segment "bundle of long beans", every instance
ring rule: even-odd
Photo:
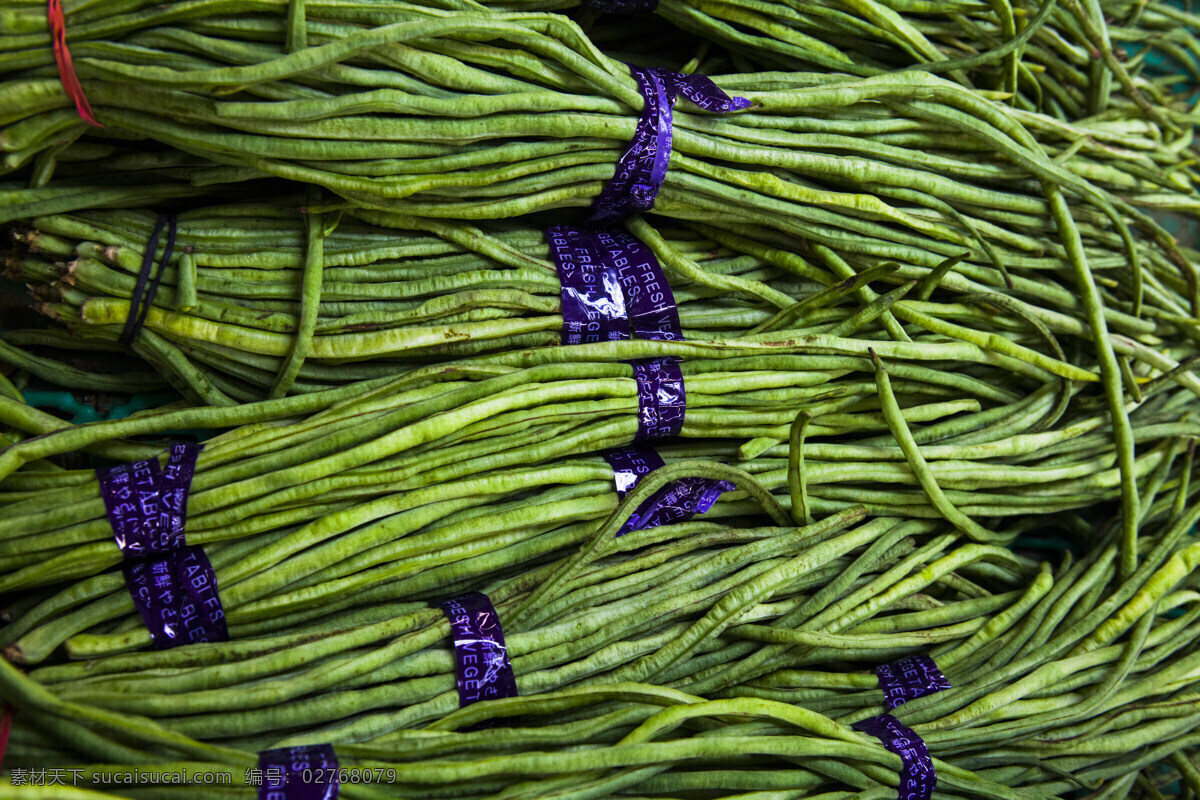
[[[91,26],[80,25],[74,61],[99,120],[126,135],[144,136],[231,165],[228,178],[269,174],[319,183],[357,202],[419,215],[466,218],[509,216],[538,209],[586,205],[596,196],[630,137],[642,101],[625,66],[601,53],[570,23],[557,15],[469,12],[389,4],[386,15],[369,4],[335,9],[307,24],[306,48],[286,54],[284,3],[275,15],[231,14],[219,23],[201,19],[204,4],[121,16],[101,11]],[[885,74],[864,80],[814,73],[726,75],[716,82],[755,101],[749,111],[718,118],[681,111],[675,117],[674,156],[657,209],[686,217],[706,208],[737,214],[785,210],[852,228],[861,214],[913,235],[970,239],[954,217],[933,228],[854,194],[905,187],[901,204],[930,205],[929,196],[947,194],[929,183],[933,174],[951,182],[1040,180],[1106,213],[1126,203],[1105,193],[1107,175],[1077,175],[1069,163],[1055,163],[1034,141],[1025,126],[1056,126],[1054,118],[1005,109],[965,89],[924,72]],[[3,148],[34,154],[86,130],[59,84],[44,33],[10,37],[0,68],[6,70]],[[856,138],[869,133],[910,148],[873,157],[875,171],[838,169],[829,156],[874,151]],[[1155,106],[1154,129],[1188,119],[1186,109]],[[1002,161],[981,171],[979,149],[994,151]],[[944,200],[970,220],[977,211],[949,195]],[[975,206],[1001,203],[971,185]],[[915,185],[908,167],[932,176]],[[920,158],[918,141],[936,151]]]
[[[202,209],[182,215],[176,248],[145,322],[152,334],[135,345],[191,396],[218,405],[280,391],[313,391],[331,384],[394,374],[422,361],[556,343],[561,326],[559,285],[541,231],[522,226],[487,234],[466,224],[427,222],[428,236],[344,220],[319,237],[292,204],[241,204]],[[662,235],[642,220],[637,226],[664,265],[674,287],[686,338],[722,339],[783,329],[874,338],[881,319],[887,332],[898,330],[893,315],[919,326],[1003,350],[1003,344],[987,341],[990,330],[1051,355],[1057,352],[1044,333],[1084,335],[1081,304],[1068,280],[1054,273],[1054,259],[1032,258],[1013,264],[1030,268],[1030,277],[1009,277],[1015,299],[998,298],[988,285],[1004,277],[979,265],[955,263],[932,278],[918,267],[881,266],[870,257],[871,241],[862,238],[841,255],[819,246],[811,263],[799,254],[810,246],[787,240],[772,248],[768,232],[700,225],[699,233],[670,229]],[[127,314],[155,217],[123,211],[37,218],[14,234],[32,252],[12,259],[9,270],[17,277],[47,286],[37,292],[53,302],[40,306],[85,336],[117,338]],[[1145,345],[1193,331],[1186,320],[1187,290],[1167,263],[1152,260],[1141,310],[1144,320],[1116,310],[1131,304],[1129,284],[1106,287],[1101,298],[1116,308],[1107,315],[1113,328]],[[875,298],[867,284],[872,278],[900,285],[864,312],[844,308],[848,296]],[[286,385],[276,376],[302,352],[297,379]],[[385,214],[358,212],[375,221],[403,226],[415,222]],[[976,302],[977,312],[961,302],[937,304],[925,300],[938,288],[938,299]],[[923,279],[915,297],[905,298],[914,279]],[[987,309],[1002,300],[1003,317]],[[193,363],[195,370],[176,369],[181,362]]]
[[[458,354],[553,343],[561,326],[559,286],[540,230],[521,227],[487,234],[469,225],[426,222],[433,236],[344,222],[323,238],[316,260],[324,280],[308,283],[310,237],[300,213],[286,204],[216,206],[183,214],[179,242],[146,323],[156,334],[143,346],[169,369],[183,355],[194,356],[203,372],[217,367],[251,385],[270,386],[294,343],[307,304],[317,311],[296,391],[313,391],[328,383],[390,375],[428,359],[451,360]],[[636,225],[657,252],[676,289],[688,338],[720,339],[783,330],[871,337],[890,317],[1010,353],[989,331],[1050,355],[1060,352],[1045,334],[1087,336],[1085,306],[1053,258],[1029,257],[1013,263],[1029,276],[1005,276],[985,267],[918,251],[896,252],[912,265],[880,265],[869,238],[846,244],[842,254],[746,225],[715,223],[691,226],[699,233],[671,229],[665,237],[642,220]],[[116,336],[128,313],[128,303],[154,221],[147,213],[94,212],[72,216],[38,217],[12,234],[31,251],[9,261],[13,275],[55,288],[45,309],[72,324],[82,336]],[[1121,310],[1138,306],[1128,280],[1102,281],[1100,296],[1120,354],[1159,369],[1168,362],[1138,346],[1174,340],[1173,357],[1185,359],[1196,332],[1188,310],[1190,289],[1167,262],[1152,258],[1146,265],[1139,318]],[[837,307],[850,296],[875,298],[867,284],[871,279],[901,288],[862,313]],[[175,379],[219,405],[231,402],[225,393],[178,374]],[[227,376],[217,380],[242,400],[251,388]],[[1111,255],[1092,260],[1096,269],[1118,269],[1122,257]],[[403,224],[412,220],[360,211],[381,222]],[[908,281],[920,281],[914,297],[906,297]],[[927,297],[959,302],[934,304]]]
[[[768,622],[784,616],[811,617],[822,608],[811,596],[827,586],[822,599],[853,595],[858,615],[870,616],[889,605],[882,597],[898,599],[929,587],[942,574],[980,564],[976,580],[997,579],[1003,589],[1019,586],[1024,564],[1002,547],[978,546],[947,553],[954,536],[936,536],[939,524],[882,519],[845,530],[863,515],[861,509],[838,514],[803,529],[730,529],[704,522],[669,526],[614,537],[615,523],[602,528],[575,556],[484,585],[501,618],[519,689],[527,695],[582,681],[595,686],[623,680],[648,680],[668,684],[704,668],[719,671],[769,644],[719,636],[732,620]],[[153,654],[118,656],[83,665],[45,668],[45,682],[57,695],[94,705],[160,718],[169,727],[202,739],[239,741],[256,750],[283,739],[357,741],[436,719],[458,707],[448,625],[440,609],[419,607],[380,623],[252,639],[175,653],[189,666],[187,679]],[[229,691],[239,697],[240,713],[229,713]],[[143,673],[136,694],[129,694],[133,672]],[[883,648],[902,652],[900,638]],[[897,576],[912,579],[893,589]],[[944,585],[954,587],[958,576],[950,575]]]
[[[93,575],[120,561],[92,473],[39,470],[32,462],[86,447],[116,458],[139,457],[154,449],[119,438],[193,428],[240,427],[210,439],[199,458],[188,511],[188,541],[209,546],[235,623],[342,608],[326,596],[379,581],[380,599],[407,599],[391,580],[470,552],[437,550],[465,542],[464,524],[475,530],[480,554],[521,541],[526,554],[569,545],[590,530],[615,504],[611,466],[577,457],[630,442],[637,431],[637,391],[624,360],[643,355],[681,355],[689,406],[682,436],[733,441],[663,451],[671,459],[716,452],[761,460],[746,463],[772,490],[793,497],[797,518],[837,511],[866,499],[873,514],[946,517],[982,541],[1011,541],[1020,527],[989,530],[966,515],[989,518],[1078,507],[1119,491],[1105,417],[1082,401],[1064,418],[1071,392],[1055,377],[1028,396],[1006,393],[970,373],[969,361],[990,365],[996,358],[962,343],[891,344],[823,336],[804,341],[742,344],[637,341],[528,351],[528,364],[472,363],[419,369],[397,379],[232,407],[148,412],[123,421],[85,425],[19,442],[0,455],[4,479],[3,591],[17,591]],[[7,644],[23,636],[12,656],[38,662],[64,639],[132,610],[116,576],[97,576],[46,600],[5,630]],[[1195,427],[1178,410],[1188,391],[1162,380],[1150,387],[1135,418],[1142,443],[1159,442],[1134,462],[1139,473],[1171,478],[1179,469],[1175,440]],[[0,400],[0,417],[13,426],[42,434],[42,416],[6,397]],[[145,645],[146,633],[124,626],[109,646]],[[47,515],[46,498],[65,490],[75,499]],[[887,488],[896,482],[921,486],[930,496]],[[803,433],[803,443],[785,460],[792,433]],[[1059,361],[1047,365],[1084,378],[1089,375]],[[493,503],[511,504],[512,514],[487,514]],[[867,356],[875,348],[889,361],[876,367]],[[1016,496],[1037,482],[1037,500]],[[416,560],[423,542],[443,542]],[[940,444],[913,455],[918,441]]]
[[[491,797],[507,788],[506,796],[686,796],[696,792],[789,791],[799,796],[886,797],[893,793],[900,759],[887,759],[876,741],[852,733],[847,725],[883,710],[877,688],[830,703],[832,693],[873,685],[865,667],[901,652],[933,652],[952,677],[953,687],[906,703],[891,712],[921,736],[934,758],[941,790],[953,796],[1043,798],[1084,786],[1124,786],[1151,762],[1196,744],[1198,586],[1199,546],[1187,541],[1200,510],[1185,510],[1188,487],[1166,490],[1154,510],[1142,566],[1130,580],[1117,579],[1115,537],[1075,563],[1033,572],[1001,551],[976,545],[948,549],[950,536],[903,543],[913,524],[877,519],[870,547],[824,571],[817,585],[799,577],[823,549],[865,532],[833,530],[849,521],[770,535],[766,529],[730,531],[696,522],[594,541],[608,546],[547,570],[550,577],[510,614],[518,627],[537,618],[562,627],[601,625],[580,608],[583,597],[615,597],[599,583],[613,571],[600,568],[623,551],[627,567],[661,548],[732,535],[756,539],[758,545],[798,535],[809,547],[752,580],[754,588],[729,593],[673,643],[638,656],[607,675],[541,694],[486,703],[450,713],[416,731],[401,728],[430,708],[376,714],[287,738],[290,742],[334,741],[344,764],[395,771],[381,786],[346,788],[368,796]],[[206,671],[233,678],[233,667],[198,667],[180,651],[38,670],[27,679],[0,668],[5,696],[19,707],[11,754],[22,763],[74,763],[79,757],[54,742],[73,741],[81,755],[110,764],[158,762],[157,770],[178,769],[180,755],[195,769],[249,765],[259,739],[203,744],[185,735],[238,727],[203,713],[147,720],[171,701],[139,693],[195,679]],[[762,675],[796,676],[809,675],[808,691],[793,691],[787,703],[749,696],[709,699],[722,685],[762,691]],[[358,698],[400,703],[436,677],[432,651],[417,678]],[[841,663],[843,672],[769,672],[777,664]],[[512,724],[480,734],[460,730],[497,717]],[[154,671],[115,680],[110,669],[132,668],[131,658]],[[179,695],[194,711],[221,689]],[[1017,589],[991,596],[982,584],[997,582]],[[271,696],[270,682],[239,697]],[[808,585],[790,604],[779,591]],[[259,658],[264,668],[287,669],[278,659]],[[677,657],[690,645],[704,654],[689,660]],[[199,657],[232,645],[212,645],[193,652]],[[313,686],[291,675],[281,685]],[[123,745],[108,741],[102,733],[120,734]],[[628,683],[654,675],[657,685]]]
[[[268,459],[288,459],[292,449],[337,439],[338,419],[354,420],[365,411],[436,409],[437,399],[414,407],[408,392],[390,395],[404,380],[380,388],[367,402],[349,402],[297,425],[269,428],[269,439],[252,427],[214,438],[201,460],[190,516],[188,540],[209,545],[232,630],[239,636],[305,623],[336,613],[358,614],[366,603],[409,601],[456,575],[456,580],[545,558],[593,533],[617,504],[611,465],[599,458],[578,455],[628,442],[629,411],[597,415],[579,403],[541,406],[533,418],[517,410],[498,428],[484,422],[390,457],[379,458],[317,480],[325,460],[291,466],[296,477],[312,469],[309,483],[252,497],[245,470]],[[1053,384],[1025,398],[980,410],[978,400],[937,402],[901,410],[895,392],[935,390],[913,378],[947,375],[895,363],[890,369],[907,378],[883,386],[883,415],[841,413],[838,408],[871,406],[882,376],[827,382],[846,369],[865,368],[866,359],[791,356],[760,359],[762,369],[726,371],[743,360],[695,362],[687,367],[693,392],[706,373],[725,384],[780,379],[783,368],[806,369],[816,387],[749,391],[743,409],[689,411],[696,435],[734,438],[660,448],[668,463],[691,457],[753,458],[738,463],[799,519],[834,513],[864,502],[872,515],[949,519],[983,541],[1009,541],[1047,514],[1085,507],[1120,494],[1115,450],[1104,413],[1087,407],[1059,418]],[[90,575],[120,560],[98,500],[75,504],[61,516],[35,522],[51,493],[96,491],[90,473],[41,473],[24,469],[4,481],[12,489],[0,519],[5,526],[3,590],[17,590]],[[36,593],[8,613],[16,619],[2,634],[9,658],[38,662],[62,642],[76,658],[149,644],[119,575],[99,575],[45,597]],[[1190,468],[1184,441],[1200,432],[1185,410],[1194,402],[1190,392],[1161,383],[1132,417],[1142,451],[1134,463],[1146,490],[1176,481]],[[10,448],[8,461],[45,455],[124,432],[150,432],[182,425],[212,425],[237,417],[231,412],[177,411],[64,431]],[[794,407],[766,412],[754,399],[795,403],[813,416],[796,451],[774,442],[791,434]],[[755,504],[732,492],[711,512],[722,518],[756,512]],[[241,419],[269,420],[284,405],[278,401],[239,409]],[[917,461],[893,442],[896,435],[926,442]],[[104,635],[96,635],[115,618],[123,621]],[[415,436],[422,423],[397,428]],[[243,504],[230,506],[225,499],[234,491]],[[272,472],[256,480],[274,486]],[[445,413],[467,415],[469,405]],[[713,402],[694,393],[692,403]]]
[[[713,43],[732,49],[736,71],[758,71],[752,67],[826,70],[865,77],[911,67],[949,76],[972,88],[1002,90],[1027,109],[1045,108],[1064,118],[1078,118],[1106,110],[1113,102],[1134,106],[1133,94],[1144,92],[1161,101],[1162,91],[1138,74],[1144,52],[1130,60],[1126,48],[1152,46],[1191,66],[1196,47],[1197,19],[1165,2],[1073,0],[983,4],[955,0],[934,4],[900,4],[863,0],[825,0],[799,8],[778,2],[704,2],[700,0],[665,0],[651,5],[657,17],[621,17],[594,24],[600,11],[619,11],[626,3],[595,3],[585,19],[590,37],[600,45],[612,40],[628,50],[630,38],[655,30],[651,50],[663,51],[673,25],[696,34],[703,43],[695,59],[696,66],[717,66],[722,55],[709,52]],[[213,13],[214,3],[191,2],[167,13],[146,0],[116,4],[68,3],[65,18],[75,42],[89,42]],[[293,46],[310,41],[308,20],[371,24],[391,22],[382,5],[292,2],[257,3],[250,12],[275,23],[262,29]],[[10,63],[25,66],[36,62],[29,51],[48,45],[48,29],[44,6],[30,2],[13,4],[0,30],[0,47],[9,52]],[[580,4],[575,0],[510,0],[482,4],[510,11],[562,11]],[[441,6],[459,13],[479,12],[480,4],[459,0]]]
[[[176,374],[173,379],[197,399],[220,405],[273,393],[314,391],[336,384],[396,374],[424,362],[453,360],[456,356],[558,344],[563,327],[560,284],[542,231],[526,225],[484,232],[463,224],[432,223],[430,234],[373,226],[344,215],[321,240],[316,254],[299,198],[294,202],[224,205],[181,214],[173,263],[165,269],[146,324],[155,334],[135,346],[169,371],[174,361],[190,359],[212,387]],[[10,264],[15,278],[44,284],[55,302],[42,307],[85,337],[117,337],[121,330],[112,323],[126,316],[155,217],[146,213],[96,212],[85,215],[41,217],[14,233],[32,252]],[[773,307],[754,297],[728,296],[728,289],[745,288],[785,299],[808,293],[799,277],[752,256],[737,253],[686,231],[674,230],[663,243],[666,253],[693,261],[704,284],[676,271],[672,287],[686,338],[725,338],[748,331],[771,317]],[[826,308],[813,321],[849,335],[851,310]],[[297,349],[307,353],[290,388],[275,378]],[[831,302],[850,291],[845,287],[830,294]]]
[[[490,796],[509,785],[515,796],[623,794],[675,797],[677,793],[782,790],[813,794],[850,788],[883,798],[899,764],[845,726],[881,710],[881,696],[868,672],[796,672],[804,664],[837,662],[853,670],[910,650],[933,652],[955,685],[892,711],[930,746],[943,792],[1044,799],[1075,787],[1130,783],[1146,764],[1193,744],[1200,711],[1196,711],[1199,547],[1187,540],[1200,510],[1187,510],[1188,484],[1180,483],[1154,502],[1144,561],[1129,581],[1116,577],[1116,537],[1101,540],[1077,563],[1035,572],[994,547],[952,547],[952,536],[913,540],[916,526],[883,519],[847,532],[853,514],[800,530],[736,529],[689,523],[613,538],[609,529],[566,563],[545,567],[539,587],[511,604],[512,626],[546,625],[542,646],[552,630],[637,626],[628,613],[609,616],[583,603],[602,598],[604,610],[620,609],[634,569],[649,566],[657,588],[664,574],[713,569],[715,545],[772,559],[772,545],[780,548],[772,566],[720,600],[669,644],[655,643],[606,676],[548,673],[540,687],[575,678],[577,685],[454,711],[419,730],[399,729],[431,714],[439,699],[284,738],[288,741],[334,741],[345,762],[397,773],[364,796],[440,796],[438,784],[451,783],[456,796]],[[10,667],[1,670],[6,696],[19,706],[11,756],[21,763],[74,763],[54,740],[75,742],[80,755],[114,764],[184,758],[236,766],[251,758],[225,746],[254,749],[264,740],[229,740],[214,748],[181,735],[247,729],[201,710],[207,697],[215,704],[241,669],[288,670],[269,638],[260,657],[228,662],[232,645],[113,658],[78,666],[44,668],[21,680]],[[429,650],[409,681],[352,694],[364,706],[406,703],[440,680],[443,711],[453,709],[450,675],[432,676],[450,657]],[[449,630],[440,621],[428,644],[409,632],[377,652],[390,655],[388,673],[407,668],[391,661],[403,647],[436,649]],[[767,698],[702,699],[728,685],[732,694],[762,693],[789,680],[796,684],[784,703]],[[238,695],[267,699],[293,684],[299,692],[315,685],[293,674]],[[180,694],[175,703],[193,714],[171,717],[172,699],[153,692],[180,689],[180,681],[209,689]],[[490,718],[509,718],[510,726],[480,734],[449,733]],[[348,709],[343,703],[292,706],[307,723],[318,713]],[[379,633],[383,625],[330,633],[328,642]],[[282,708],[271,715],[232,715],[295,722],[294,711]],[[332,682],[340,673],[319,661],[308,668]],[[369,663],[372,652],[352,651],[347,662]],[[160,717],[157,723],[123,716],[130,711]],[[986,582],[1016,589],[989,596]],[[102,732],[118,733],[131,747],[103,739]],[[794,536],[803,550],[798,555],[783,545]],[[347,667],[349,686],[365,682]],[[653,676],[656,686],[629,684]]]

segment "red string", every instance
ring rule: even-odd
[[[12,724],[12,707],[7,704],[4,708],[3,715],[0,719],[0,769],[2,769],[3,762],[8,742]]]
[[[63,87],[68,95],[74,102],[80,117],[89,124],[98,127],[104,127],[95,117],[77,75],[66,43],[64,11],[62,5],[62,0],[48,0],[47,16],[52,38],[53,49]]]

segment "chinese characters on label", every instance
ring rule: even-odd
[[[101,493],[116,543],[124,555],[123,570],[129,592],[156,648],[164,649],[188,643],[223,641],[229,639],[214,572],[202,548],[186,544],[185,534],[188,494],[201,445],[185,443],[172,446],[166,466],[160,471],[156,458],[97,470]]]

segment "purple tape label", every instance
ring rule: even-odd
[[[176,549],[184,545],[188,493],[194,474],[197,457],[203,445],[188,443],[176,443],[170,450],[167,463],[160,476],[158,508],[159,520],[158,528],[161,533],[166,549]]]
[[[664,466],[662,458],[651,448],[630,446],[607,451],[602,455],[614,470],[614,480],[618,497],[622,499],[645,475]]]
[[[671,357],[633,362],[634,377],[637,382],[639,401],[638,433],[635,442],[674,436],[680,434],[686,411],[686,395],[678,358]]]
[[[115,541],[125,557],[123,570],[129,592],[156,648],[165,649],[188,643],[226,641],[229,636],[217,590],[215,573],[202,548],[186,546],[185,535],[187,500],[197,457],[203,445],[175,444],[169,452],[167,464],[160,473],[157,460],[153,459],[96,470]]]
[[[339,793],[339,766],[332,744],[308,745],[259,752],[258,767],[262,778],[258,793],[259,800],[336,800]]]
[[[729,96],[704,76],[683,74],[660,68],[644,68],[629,65],[644,101],[630,144],[619,160],[613,177],[593,203],[592,221],[605,225],[613,223],[634,212],[653,208],[656,197],[666,176],[671,154],[674,103],[679,93],[702,110],[720,113],[747,108],[752,103],[744,98]]]
[[[673,294],[653,250],[623,231],[590,230],[568,226],[554,226],[546,230],[546,237],[560,279],[563,322],[562,343],[568,345],[628,339],[631,334],[640,338],[658,340],[682,340],[683,334]]]
[[[508,655],[504,637],[497,613],[486,595],[476,592],[468,592],[439,604],[450,623],[456,657],[457,685],[461,708],[482,700],[498,699],[518,696],[515,676]]]
[[[563,323],[562,344],[569,345],[628,339],[630,327],[624,295],[617,270],[605,262],[594,241],[595,233],[570,226],[554,226],[546,230],[546,237],[560,280]]]
[[[899,800],[930,800],[937,783],[934,765],[925,744],[916,733],[890,715],[885,714],[853,724],[854,729],[868,733],[881,741],[885,748],[901,757],[903,764],[898,792]]]
[[[641,504],[616,535],[686,520],[697,514],[702,514],[709,510],[723,492],[735,490],[735,486],[730,482],[696,477],[687,477],[670,482]],[[613,468],[618,497],[623,498],[645,475],[665,465],[660,456],[652,448],[626,447],[603,453],[604,457]]]
[[[157,459],[149,459],[97,470],[97,476],[116,543],[126,558],[136,558],[151,554],[168,552],[184,546],[187,498],[198,455],[203,446],[188,443],[174,445],[170,450],[166,467],[160,474]]]
[[[903,659],[894,663],[877,666],[874,670],[884,695],[887,708],[893,710],[911,700],[951,688],[951,684],[938,668],[931,656],[919,655]]]
[[[669,163],[672,136],[673,98],[658,70],[630,66],[631,72],[644,99],[643,109],[636,124],[634,136],[619,160],[613,177],[594,201],[592,221],[603,224],[613,223],[633,212],[652,208]]]
[[[184,595],[179,611],[179,621],[185,643],[228,641],[228,632],[222,606],[218,596],[215,572],[201,547],[187,547],[174,553],[177,585],[183,587]]]
[[[123,555],[136,557],[145,554],[148,550],[146,543],[148,536],[149,520],[157,517],[157,507],[159,480],[159,470],[157,460],[149,459],[96,470],[108,518],[113,531],[115,540]]]
[[[732,491],[736,488],[731,482],[695,477],[684,477],[671,482],[657,492],[631,516],[627,524],[629,530],[640,530],[688,520],[695,515],[705,513],[712,507],[723,492]]]
[[[683,340],[683,335],[675,299],[657,258],[651,249],[631,235],[623,231],[595,231],[594,237],[604,263],[616,270],[625,297],[632,334],[639,338],[657,340]]]
[[[227,641],[228,633],[222,607],[218,598],[215,573],[202,549],[198,547],[185,547],[179,550],[138,559],[127,559],[123,565],[125,579],[136,609],[150,633],[153,644],[157,649],[167,649],[184,644]]]
[[[674,91],[682,95],[692,104],[705,111],[721,113],[749,108],[753,103],[746,98],[729,96],[707,77],[699,74],[686,74],[670,72]]]
[[[598,10],[604,13],[617,14],[628,14],[652,12],[658,7],[658,0],[585,0],[584,5]]]

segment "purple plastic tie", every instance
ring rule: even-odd
[[[753,104],[745,98],[729,96],[705,76],[684,74],[661,68],[645,68],[628,65],[644,101],[630,144],[619,160],[613,177],[593,203],[592,221],[604,225],[613,224],[631,213],[651,209],[667,173],[672,144],[673,108],[677,96],[681,94],[701,110],[720,113],[748,108]]]
[[[678,341],[683,339],[682,329],[673,293],[657,258],[650,248],[627,232],[618,230],[599,230],[592,233],[603,263],[615,270],[621,285],[633,335],[642,339]]]
[[[678,435],[682,428],[686,411],[686,396],[683,379],[679,366],[680,358],[669,357],[632,362],[634,377],[637,383],[639,402],[638,433],[635,440],[639,442]]]
[[[620,536],[631,531],[646,529],[689,519],[693,516],[708,511],[724,491],[733,491],[736,487],[728,481],[693,477],[686,477],[672,481],[648,498],[624,524],[616,535]],[[613,469],[618,498],[623,498],[644,476],[665,465],[663,461],[653,448],[630,446],[605,452],[603,456]]]
[[[150,546],[159,537],[150,535],[150,519],[157,521],[158,508],[159,469],[156,458],[96,469],[102,496],[116,543],[125,557],[139,557],[151,552]]]
[[[562,343],[568,345],[629,339],[631,335],[651,340],[682,340],[683,334],[673,294],[656,256],[651,249],[624,231],[591,229],[560,225],[547,228],[546,236],[560,281],[563,324]]]
[[[558,225],[547,229],[546,236],[560,281],[563,324],[562,344],[571,345],[628,339],[630,328],[624,295],[617,270],[605,262],[597,245],[594,232],[570,226]]]
[[[644,106],[636,124],[634,135],[618,162],[613,177],[593,203],[592,221],[601,224],[613,224],[633,212],[652,208],[658,191],[665,176],[670,157],[672,113],[671,98],[665,82],[656,70],[630,66],[631,72],[644,99]]]
[[[175,550],[184,546],[187,496],[201,445],[186,443],[174,445],[169,452],[167,465],[161,474],[156,458],[96,470],[102,495],[117,545],[127,559]]]
[[[478,592],[468,592],[439,604],[450,623],[455,651],[457,686],[461,708],[482,700],[498,699],[518,696],[514,673],[508,655],[498,615],[487,596]]]
[[[606,451],[602,455],[613,469],[615,487],[620,500],[640,482],[641,478],[662,467],[666,464],[656,451],[648,447],[629,446]]]
[[[259,752],[258,767],[264,776],[258,792],[259,800],[336,800],[339,793],[339,764],[332,744],[298,746]]]
[[[191,546],[172,553],[177,585],[183,587],[185,596],[179,611],[179,619],[185,643],[214,642],[227,641],[229,637],[222,606],[218,595],[215,573],[202,547]]]
[[[124,561],[123,568],[126,583],[138,612],[149,631],[155,649],[167,649],[184,644],[228,641],[228,632],[217,590],[215,574],[201,547],[187,546],[179,550]]]
[[[888,711],[893,710],[911,700],[951,688],[951,684],[929,656],[919,655],[906,658],[890,664],[881,665],[874,668],[884,695]]]
[[[930,800],[937,783],[935,769],[926,745],[915,732],[901,723],[893,716],[886,714],[855,723],[852,728],[865,732],[879,739],[886,749],[900,756],[903,764],[898,791],[898,800]]]
[[[123,571],[130,594],[156,648],[166,649],[186,643],[228,641],[228,631],[217,591],[216,575],[202,548],[185,544],[187,497],[201,445],[186,443],[172,446],[165,469],[160,472],[156,458],[96,470],[115,541],[124,555]]]
[[[584,0],[584,5],[598,10],[604,13],[615,14],[631,14],[652,12],[658,7],[658,0]]]
[[[712,507],[723,492],[735,490],[735,486],[728,481],[694,477],[684,477],[669,483],[657,492],[632,515],[626,524],[629,530],[642,530],[687,520],[698,514],[703,514]],[[624,525],[621,532],[626,532]]]
[[[170,450],[167,463],[161,474],[158,506],[159,516],[158,528],[162,531],[168,531],[167,540],[173,544],[167,549],[176,549],[184,544],[188,495],[194,474],[197,457],[203,445],[188,443],[176,443]]]

